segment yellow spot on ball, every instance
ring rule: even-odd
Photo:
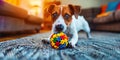
[[[56,37],[56,33],[54,36],[53,34],[53,38],[55,38]]]
[[[61,39],[60,44],[64,44],[64,42],[66,41],[62,40]]]
[[[59,37],[60,35],[58,32],[57,36]]]
[[[58,49],[58,46],[55,45],[54,48],[57,49]]]
[[[62,33],[61,31],[60,36],[64,35],[63,31]]]
[[[54,46],[56,44],[53,42],[51,42],[51,45]]]

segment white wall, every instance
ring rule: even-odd
[[[111,1],[118,1],[116,0],[60,0],[62,5],[71,4],[81,5],[83,9],[84,8],[97,7],[98,7],[103,4],[106,4]]]

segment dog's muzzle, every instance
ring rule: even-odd
[[[59,32],[63,31],[64,27],[62,24],[59,24],[55,26],[56,31]]]

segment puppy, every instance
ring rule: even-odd
[[[75,46],[78,40],[78,33],[80,30],[84,30],[87,34],[87,37],[90,38],[91,38],[89,25],[88,24],[86,20],[85,20],[83,16],[79,16],[79,14],[81,11],[81,7],[76,5],[72,5],[70,4],[66,6],[60,6],[56,5],[52,4],[54,5],[50,5],[48,9],[49,14],[50,13],[52,21],[53,21],[52,29],[52,33],[57,33],[62,31],[62,32],[66,33],[66,34],[69,38],[69,43],[72,47],[76,47]],[[47,39],[50,40],[50,38]]]

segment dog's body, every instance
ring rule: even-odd
[[[88,38],[92,38],[90,34],[90,29],[88,24],[86,20],[85,20],[83,16],[78,16],[78,19],[76,19],[74,15],[72,17],[73,19],[70,26],[69,27],[71,28],[69,32],[71,32],[72,36],[73,35],[70,41],[70,42],[74,48],[76,43],[77,43],[78,39],[78,32],[82,30],[86,32]]]
[[[74,47],[75,47],[76,42],[77,44],[78,38],[78,33],[80,30],[84,30],[87,34],[88,38],[91,38],[89,25],[88,24],[86,20],[85,20],[83,16],[79,16],[80,10],[80,6],[75,6],[71,5],[65,6],[60,7],[62,6],[51,5],[48,9],[48,11],[51,15],[51,17],[54,22],[52,26],[52,33],[56,33],[61,31],[65,33],[66,33],[69,38],[69,44],[71,44],[73,48]],[[50,40],[50,39],[51,38],[47,39]]]

